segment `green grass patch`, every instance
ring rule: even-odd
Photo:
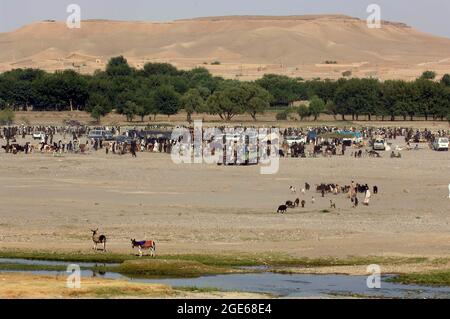
[[[89,293],[93,295],[98,298],[106,298],[104,299],[113,298],[118,298],[126,296],[139,297],[148,297],[153,295],[148,291],[139,287],[132,288],[134,287],[99,287],[97,288],[93,288]]]
[[[16,263],[0,263],[0,271],[20,271],[20,272],[24,271],[28,272],[39,271],[52,271],[63,272],[67,271],[67,266],[63,265],[35,265]],[[97,272],[113,271],[117,268],[110,266],[112,267],[99,266],[89,267],[85,267],[81,266],[80,269],[83,270],[91,270]]]
[[[142,278],[159,278],[163,277],[178,278],[183,278],[198,277],[207,275],[211,275],[229,273],[233,271],[232,269],[224,267],[209,266],[195,261],[179,260],[174,260],[149,259],[145,260],[140,260],[126,261],[117,267],[116,271],[126,276]]]
[[[221,292],[221,290],[217,288],[211,287],[199,287],[191,286],[189,287],[173,287],[173,289],[180,291],[200,293]]]
[[[406,284],[413,284],[429,286],[450,286],[450,270],[433,270],[433,271],[417,273],[401,274],[387,280],[391,282]]]
[[[120,254],[97,252],[98,253],[75,252],[64,252],[42,251],[26,251],[6,250],[4,251],[0,251],[0,258],[12,258],[17,259],[38,260],[49,261],[72,262],[82,262],[105,263],[121,263],[127,260],[139,259],[139,257],[134,255],[128,254]]]
[[[14,263],[0,263],[0,271],[66,271],[67,267],[66,266],[52,265],[29,265]]]
[[[18,258],[32,260],[40,260],[70,262],[74,263],[81,262],[105,263],[105,267],[93,267],[88,269],[116,272],[135,276],[142,275],[149,277],[187,277],[225,273],[235,271],[239,267],[265,266],[272,267],[315,267],[369,265],[371,264],[388,265],[414,264],[427,262],[428,258],[418,257],[382,257],[376,256],[337,258],[328,257],[322,258],[295,258],[289,255],[273,253],[261,254],[179,254],[158,255],[155,259],[147,257],[140,258],[133,254],[95,253],[76,252],[26,251],[5,251],[0,251],[0,258]],[[47,266],[31,265],[28,270],[60,270],[58,266],[52,269]],[[28,266],[11,264],[2,266],[13,268],[17,266],[16,270],[24,270]],[[435,261],[440,264],[447,262],[445,257]],[[109,263],[116,263],[120,266],[106,265]]]

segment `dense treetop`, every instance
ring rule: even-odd
[[[139,70],[130,66],[125,58],[121,56],[110,59],[105,71],[97,71],[92,75],[82,75],[70,70],[52,73],[34,69],[17,69],[0,74],[0,109],[46,111],[83,110],[89,112],[96,121],[113,111],[124,115],[130,121],[137,117],[142,120],[146,117],[160,114],[169,116],[176,114],[182,109],[186,111],[189,122],[193,113],[207,113],[214,114],[227,121],[239,114],[248,113],[255,121],[258,115],[273,107],[278,108],[285,107],[284,113],[295,111],[302,119],[309,117],[317,119],[322,112],[345,118],[350,115],[353,119],[364,116],[370,120],[372,116],[380,116],[384,119],[394,120],[397,115],[409,120],[419,116],[436,119],[445,119],[450,117],[450,75],[446,74],[438,80],[434,71],[427,71],[417,80],[410,82],[399,80],[380,81],[376,79],[343,78],[336,81],[328,80],[306,80],[279,75],[269,74],[254,82],[227,80],[212,75],[205,68],[197,68],[187,71],[179,70],[170,64],[160,63],[149,63]],[[301,100],[310,100],[309,106],[291,107],[292,103]],[[286,114],[279,114],[278,119],[287,118]]]

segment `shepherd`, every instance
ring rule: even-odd
[[[143,255],[142,249],[143,250],[150,250],[150,253],[151,257],[156,257],[156,245],[155,241],[151,240],[137,241],[135,239],[131,239],[132,244],[132,248],[138,247],[139,251],[139,256],[142,257]]]
[[[365,206],[369,206],[370,198],[371,198],[371,194],[370,190],[367,190],[365,195],[365,199],[364,199],[363,203]]]

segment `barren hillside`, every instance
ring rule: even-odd
[[[109,57],[123,55],[137,68],[148,62],[169,62],[181,68],[206,67],[216,74],[231,78],[237,77],[251,79],[259,77],[266,73],[280,73],[294,76],[332,78],[340,77],[343,71],[351,70],[355,76],[370,76],[382,78],[414,78],[427,69],[437,70],[438,74],[450,72],[450,39],[435,36],[417,31],[401,23],[384,22],[381,29],[369,29],[364,21],[352,17],[337,15],[320,15],[316,16],[294,16],[280,17],[258,16],[213,17],[167,22],[134,22],[99,20],[83,21],[81,29],[68,29],[64,22],[45,21],[25,26],[12,32],[0,34],[0,71],[16,68],[37,67],[52,71],[70,68],[86,73],[103,68]],[[336,61],[338,64],[324,64],[325,61]],[[215,61],[220,61],[219,65],[210,65]]]

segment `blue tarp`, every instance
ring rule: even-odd
[[[363,135],[359,132],[347,131],[338,131],[340,132],[335,132],[339,134],[351,135],[356,138],[361,138],[362,136]]]
[[[317,133],[315,131],[312,131],[308,132],[307,138],[310,139],[315,139],[317,137]]]

